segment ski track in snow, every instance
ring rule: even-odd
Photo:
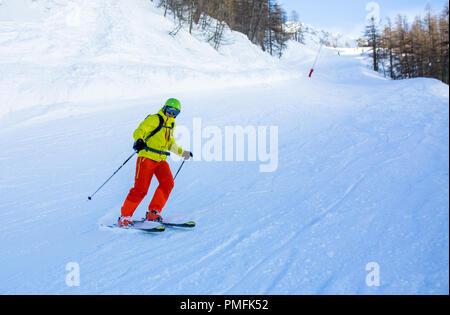
[[[165,93],[127,100],[86,101],[82,98],[13,112],[9,120],[0,118],[0,179],[2,224],[0,228],[0,293],[198,294],[324,294],[449,293],[449,267],[448,210],[448,86],[429,78],[390,82],[366,69],[357,53],[349,48],[339,57],[334,49],[325,49],[312,79],[306,78],[313,54],[293,43],[279,67],[291,69],[292,76],[281,81],[243,86],[204,88],[201,93],[182,89],[176,93],[185,106],[177,125],[192,128],[193,118],[201,117],[204,126],[279,126],[279,166],[274,173],[258,173],[259,162],[187,162],[177,180],[172,195],[163,213],[168,219],[197,221],[195,229],[168,228],[164,233],[156,234],[108,229],[100,225],[117,220],[122,203],[133,184],[135,159],[125,166],[90,203],[86,198],[131,154],[132,134],[139,122],[149,114],[158,110]],[[381,268],[381,287],[368,287],[365,283],[367,262],[378,262]],[[80,265],[81,287],[67,287],[65,265],[75,261]],[[107,34],[121,14],[119,8],[111,4],[104,10],[112,10],[111,19],[104,21],[104,30]],[[141,219],[158,182],[153,178],[149,193],[134,216]],[[112,44],[100,32],[98,49],[107,49]],[[117,33],[128,39],[127,30],[118,26]],[[181,162],[169,161],[173,172]],[[202,69],[212,71],[206,63]]]

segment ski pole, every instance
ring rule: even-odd
[[[323,43],[322,41],[319,49],[318,54],[317,54],[312,67],[309,74],[309,78],[311,78],[315,68],[317,62],[322,48]]]
[[[184,160],[178,170],[175,176],[174,175],[174,180],[176,179],[183,166],[186,161],[187,160]],[[190,156],[193,157],[193,155],[191,152]]]
[[[138,153],[136,152],[134,152],[118,169],[114,172],[112,176],[107,179],[105,183],[98,188],[92,195],[88,197],[88,200],[92,200],[92,197],[101,189],[108,183],[111,178],[115,176],[118,171],[136,154]]]

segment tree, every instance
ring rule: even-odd
[[[379,62],[384,65],[384,60],[387,60],[389,65],[389,74],[391,78],[398,79],[420,77],[430,77],[439,79],[448,84],[449,79],[449,11],[447,3],[439,16],[432,13],[430,6],[427,6],[424,18],[419,16],[415,18],[411,26],[405,16],[398,15],[393,26],[389,18],[387,25],[384,27],[379,44],[381,48],[377,57]],[[374,28],[368,27],[365,40],[368,46],[373,36]],[[372,50],[374,49],[372,42],[371,44]]]
[[[444,82],[448,84],[449,82],[449,7],[448,2],[442,12],[439,19],[439,51],[441,64],[440,71],[440,79]]]
[[[205,0],[159,0],[159,7],[164,8],[164,14],[171,13],[178,22],[178,29],[185,24],[189,24],[189,32],[192,32],[195,25],[199,25],[200,29],[209,34],[208,39],[215,48],[219,49],[223,41],[224,31],[227,26],[232,30],[244,33],[248,37],[250,41],[259,46],[264,50],[276,55],[280,56],[286,46],[286,42],[289,38],[284,27],[287,19],[286,14],[274,0],[223,0],[219,1]]]
[[[389,63],[389,69],[388,67],[390,78],[394,78],[395,74],[394,73],[394,42],[393,35],[392,24],[390,19],[388,19],[388,24],[385,26],[382,38],[381,45],[384,49],[385,53],[383,58],[388,59]]]
[[[373,67],[374,71],[378,72],[379,68],[379,57],[378,59],[379,53],[379,47],[381,47],[380,42],[380,37],[376,23],[375,18],[376,17],[371,17],[365,31],[364,37],[366,38],[368,46],[371,48],[372,53]]]

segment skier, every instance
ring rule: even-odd
[[[181,103],[176,99],[172,98],[166,101],[164,106],[157,114],[148,116],[139,126],[135,131],[133,135],[135,142],[133,148],[139,153],[137,162],[134,188],[131,189],[121,209],[121,216],[118,222],[119,227],[128,227],[133,226],[132,216],[134,212],[146,195],[150,186],[151,178],[155,175],[159,183],[146,214],[146,220],[158,222],[162,222],[161,212],[169,197],[174,185],[173,177],[169,165],[166,160],[170,154],[168,150],[188,160],[192,157],[192,153],[184,150],[177,145],[174,140],[175,120],[181,110]]]

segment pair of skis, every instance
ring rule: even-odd
[[[144,220],[137,220],[133,221],[134,226],[125,228],[122,229],[131,229],[138,230],[146,232],[164,232],[167,226],[168,227],[193,228],[196,226],[196,223],[192,221],[182,223],[164,222],[151,222]],[[110,225],[107,227],[114,228],[123,228],[116,225],[118,224],[112,224],[114,225]]]

